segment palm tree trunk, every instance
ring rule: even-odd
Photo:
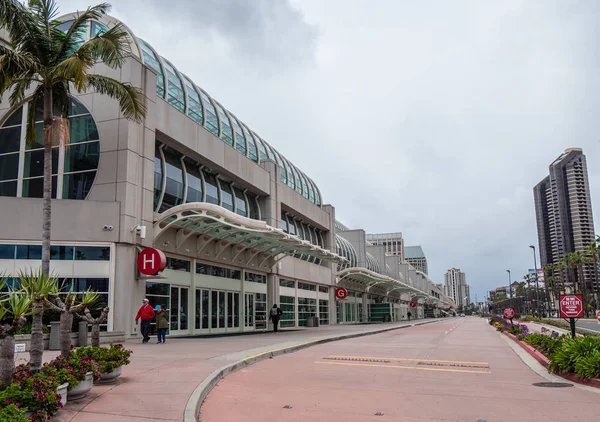
[[[52,92],[51,88],[44,88],[44,135],[44,167],[43,190],[43,208],[42,231],[42,272],[47,275],[50,273],[50,257],[51,235],[51,208],[52,186],[52,140],[50,128],[52,125],[53,110],[52,105]]]
[[[43,300],[37,299],[33,301],[32,307],[33,313],[32,318],[31,339],[29,355],[30,353],[30,362],[32,371],[36,372],[40,370],[43,358],[43,317],[44,305]]]
[[[100,323],[99,321],[95,321],[92,325],[91,336],[91,346],[94,347],[100,347],[100,329],[99,327]]]
[[[11,383],[13,373],[15,369],[14,358],[14,349],[15,345],[14,336],[9,334],[11,327],[9,324],[2,324],[0,327],[0,391]]]
[[[68,311],[62,311],[60,317],[60,339],[61,355],[66,358],[68,358],[70,354],[71,346],[71,335],[73,318],[73,314]]]

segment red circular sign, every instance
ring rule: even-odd
[[[337,287],[335,292],[336,298],[344,300],[348,295],[348,293],[347,289],[341,287]]]
[[[515,314],[514,308],[510,307],[509,308],[505,308],[503,311],[504,318],[509,319],[510,319],[514,318]]]
[[[582,295],[560,295],[560,318],[582,318],[584,315],[584,311]]]
[[[415,308],[417,306],[415,302],[411,302],[410,305],[411,308]]]
[[[139,253],[137,261],[137,267],[140,273],[146,275],[154,275],[161,271],[165,269],[167,264],[167,260],[165,254],[161,251],[157,249],[153,248],[145,248]]]

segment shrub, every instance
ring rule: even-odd
[[[586,356],[578,360],[575,366],[575,374],[585,379],[600,378],[600,348],[592,352]]]
[[[24,415],[26,415],[25,410],[19,407],[14,404],[10,404],[0,409],[0,421],[23,422],[30,422],[29,418]]]
[[[511,326],[506,329],[507,332],[516,336],[522,334],[521,330],[519,326]]]
[[[129,359],[133,351],[127,349],[121,344],[111,344],[110,347],[79,347],[73,352],[73,356],[81,359],[85,358],[92,359],[98,363],[99,371],[104,374],[109,373],[121,366],[127,365],[131,362]]]
[[[562,346],[565,337],[558,337],[554,338],[550,336],[543,334],[530,334],[522,338],[524,342],[530,345],[539,351],[544,355],[549,358]]]
[[[48,376],[41,372],[33,374],[24,370],[20,370],[14,377],[14,381],[4,390],[0,392],[0,404],[6,406],[13,404],[17,407],[32,412],[31,421],[47,421],[50,415],[55,414],[62,405],[60,401],[61,397],[57,392],[57,383],[56,379]]]
[[[68,380],[70,390],[84,380],[88,372],[92,372],[95,380],[102,379],[98,369],[98,365],[95,360],[88,357],[81,357],[77,356],[72,352],[68,359],[61,356],[59,356],[48,364],[48,371],[56,370],[58,374],[62,374],[62,380]]]
[[[600,338],[596,337],[576,337],[578,338],[565,340],[562,346],[554,354],[551,359],[550,366],[550,370],[555,373],[566,372],[574,372],[578,361],[590,355],[595,351],[600,350]]]

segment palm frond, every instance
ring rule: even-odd
[[[90,54],[87,58],[84,54],[75,53],[73,54],[53,68],[50,73],[55,81],[71,81],[78,92],[84,91],[87,85],[87,74],[94,64],[94,60]]]
[[[26,51],[36,55],[41,52],[41,46],[46,43],[46,38],[43,31],[43,27],[39,23],[37,16],[23,4],[17,0],[0,0],[0,26],[4,27],[9,33],[12,46],[15,50]]]
[[[107,95],[112,98],[116,99],[119,103],[125,118],[138,122],[142,122],[146,115],[147,111],[145,100],[142,90],[129,84],[125,84],[115,79],[100,75],[93,74],[88,76],[88,85],[93,88],[99,93]]]
[[[26,132],[26,144],[31,147],[36,144],[37,139],[37,135],[35,127],[36,122],[37,108],[39,102],[42,101],[43,104],[43,87],[41,84],[34,92],[30,101],[29,107],[32,112],[27,113]]]
[[[54,19],[58,14],[59,9],[58,6],[54,0],[29,0],[29,8],[35,13],[36,13],[43,22],[47,22],[49,29],[49,25],[52,19]]]
[[[61,61],[67,58],[77,44],[83,40],[80,34],[85,32],[88,21],[93,20],[97,20],[102,16],[109,12],[111,8],[111,5],[107,3],[102,3],[95,6],[88,7],[85,11],[77,13],[70,28],[68,29],[58,50],[58,54],[57,58]]]
[[[26,92],[30,87],[34,80],[27,78],[17,80],[13,81],[11,94],[9,98],[9,103],[12,108],[23,103],[25,96]]]
[[[40,268],[36,271],[31,270],[27,271],[21,271],[19,274],[19,283],[20,287],[27,296],[34,300],[58,294],[59,290],[56,276],[46,275]]]
[[[131,52],[129,41],[129,35],[124,26],[120,22],[105,32],[92,38],[78,48],[75,54],[82,54],[86,57],[90,57],[94,60],[101,60],[108,66],[112,68],[121,67]]]
[[[38,71],[38,67],[36,62],[31,55],[21,53],[0,45],[0,97],[8,90],[15,80],[27,78],[33,78]]]

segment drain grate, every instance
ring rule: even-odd
[[[549,388],[560,388],[573,387],[573,384],[568,383],[554,382],[537,382],[539,383],[534,383],[532,384],[533,386]]]
[[[325,357],[322,359],[326,360],[347,361],[363,362],[376,363],[390,363],[390,360],[377,359],[361,358],[355,358],[333,357]]]
[[[416,364],[419,366],[433,366],[450,367],[467,368],[490,369],[488,365],[466,364],[446,362],[423,362],[421,361]]]

